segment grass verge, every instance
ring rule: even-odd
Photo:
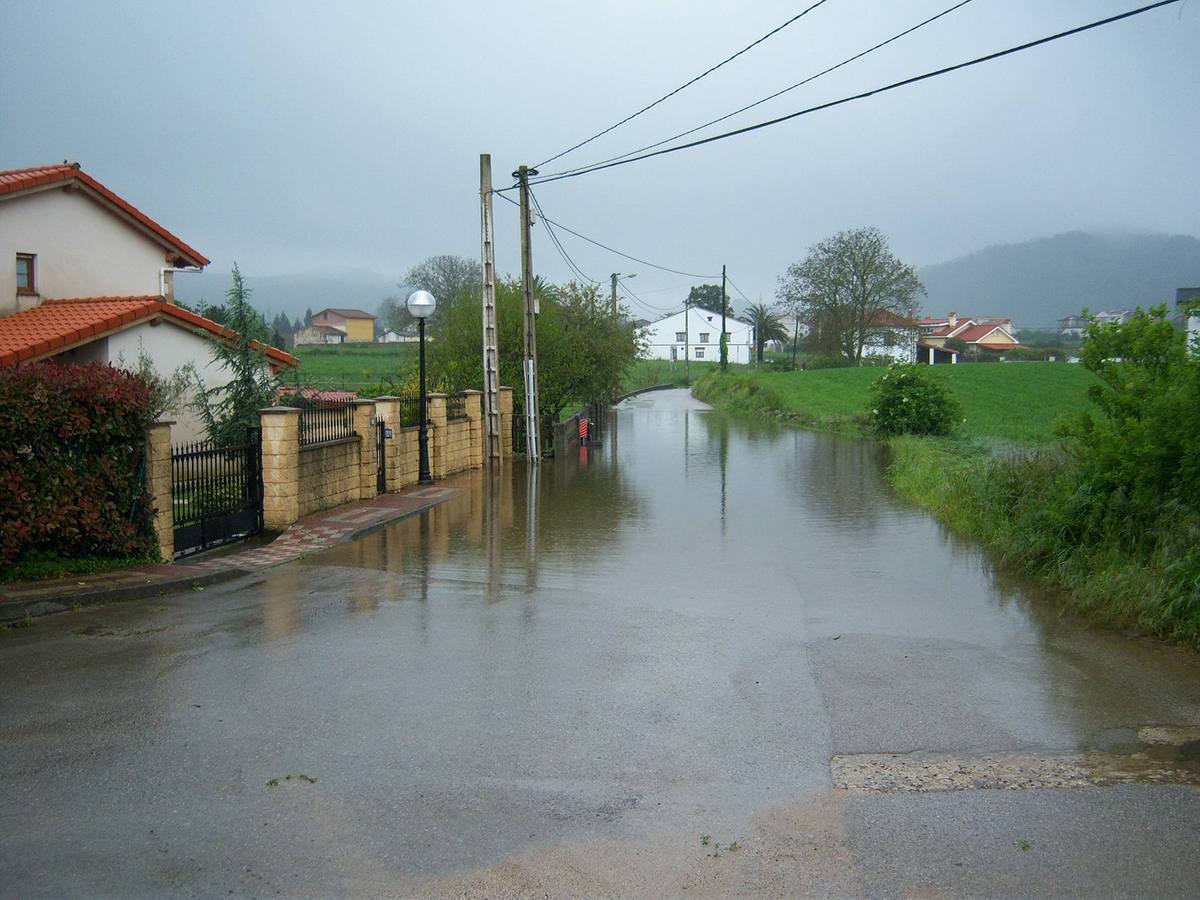
[[[0,574],[0,583],[21,582],[63,577],[70,575],[90,574],[102,571],[130,566],[159,562],[158,558],[149,556],[77,558],[58,558],[45,556],[31,558],[14,563]]]

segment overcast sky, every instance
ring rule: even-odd
[[[490,151],[499,187],[519,162],[535,164],[645,105],[790,18],[808,2],[420,2],[63,2],[0,0],[0,169],[71,159],[227,269],[235,259],[250,274],[362,268],[394,276],[432,253],[479,254],[478,154]],[[1127,229],[1200,235],[1200,0],[1192,0],[1018,55],[709,146],[543,186],[537,192],[547,215],[638,257],[691,272],[711,273],[727,262],[733,282],[752,299],[772,297],[777,277],[814,242],[842,228],[876,224],[902,259],[922,266],[987,246],[1079,229]],[[667,102],[542,171],[623,153],[723,114],[831,65],[951,5],[953,0],[829,0],[804,18]],[[1141,6],[1138,0],[974,0],[961,9],[871,56],[723,124],[749,124]],[[564,244],[586,275],[604,280],[612,270],[639,274],[631,286],[650,305],[672,306],[692,281],[617,258],[564,234]],[[512,206],[496,203],[499,270],[518,272],[517,221]],[[534,268],[554,281],[570,276],[540,227],[535,232]]]

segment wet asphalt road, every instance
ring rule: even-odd
[[[1062,622],[1047,600],[994,573],[976,550],[887,494],[874,445],[802,432],[733,424],[674,391],[630,401],[589,456],[545,465],[535,480],[519,465],[498,477],[462,476],[452,502],[326,553],[206,591],[67,614],[0,634],[0,894],[8,896],[811,895],[989,895],[1196,896],[1200,886],[1200,671],[1194,655]]]

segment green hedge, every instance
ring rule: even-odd
[[[152,420],[153,389],[141,376],[99,364],[69,365],[47,362],[0,369],[0,565],[8,566],[27,558],[49,556],[67,558],[142,555],[153,551],[150,523],[151,510],[145,490],[144,465],[147,428]]]

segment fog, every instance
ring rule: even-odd
[[[235,261],[250,275],[365,270],[392,278],[432,253],[479,254],[478,155],[492,153],[497,187],[519,163],[537,163],[633,112],[774,28],[808,4],[760,2],[281,3],[5,2],[0,5],[0,169],[71,159],[226,269]],[[1080,228],[1200,234],[1200,53],[1200,4],[1169,7],[1004,59],[707,146],[537,187],[546,215],[637,257],[691,273],[718,273],[725,262],[736,287],[750,299],[772,298],[777,277],[814,242],[840,229],[871,224],[884,230],[901,259],[923,266],[986,246]],[[588,163],[642,146],[730,111],[823,69],[951,5],[951,0],[829,0],[802,19],[664,103],[543,170]],[[756,122],[1010,46],[1134,7],[1134,0],[976,0],[905,39],[719,126],[718,131]],[[660,272],[563,235],[564,246],[585,274],[604,282],[612,271],[633,272],[642,314],[673,305],[696,279]],[[497,202],[497,255],[501,271],[518,271],[515,210]],[[553,281],[571,276],[540,227],[535,232],[535,269]]]

